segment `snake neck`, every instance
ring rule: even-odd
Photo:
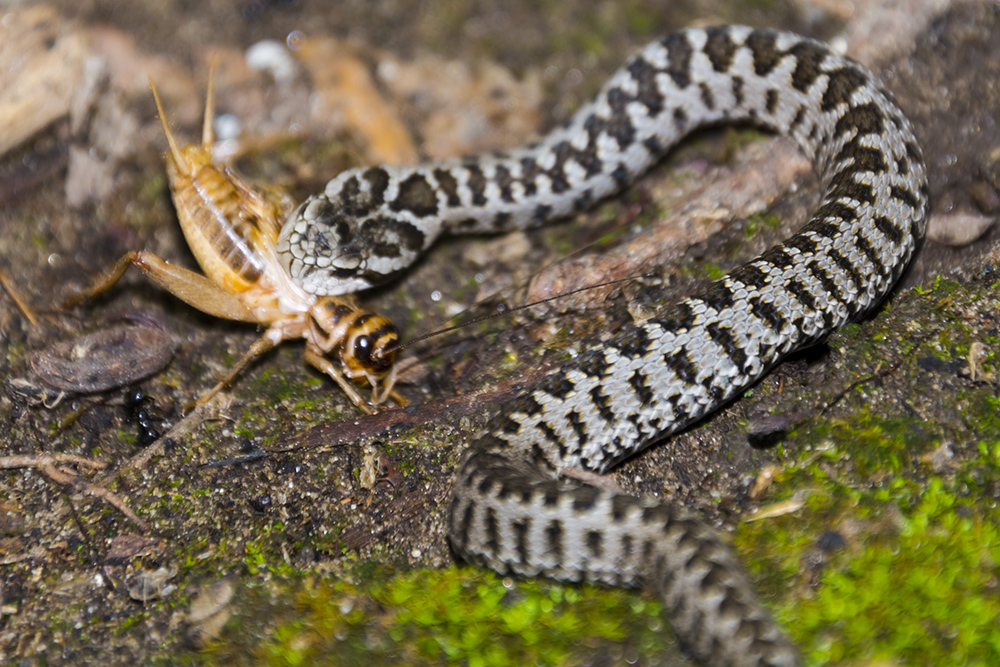
[[[791,137],[813,161],[824,182],[843,172],[843,160],[865,159],[868,172],[896,172],[896,183],[911,209],[918,210],[925,195],[914,188],[921,176],[904,174],[910,163],[922,164],[907,123],[878,83],[857,65],[831,53],[825,46],[792,34],[730,27],[677,33],[650,44],[613,75],[593,102],[581,108],[565,126],[558,128],[534,145],[512,152],[410,167],[373,167],[342,172],[322,192],[305,201],[283,227],[277,249],[291,275],[313,294],[335,294],[381,284],[412,264],[442,233],[476,233],[506,231],[541,224],[586,208],[632,182],[693,129],[722,122],[749,122]],[[858,181],[842,178],[838,195],[857,194]],[[869,141],[890,135],[899,151],[891,151],[886,141]],[[883,156],[893,164],[872,163]]]

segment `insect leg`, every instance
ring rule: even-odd
[[[72,296],[62,304],[63,308],[73,307],[102,293],[113,286],[125,273],[133,264],[140,269],[156,284],[200,311],[218,317],[238,321],[257,322],[253,316],[236,296],[226,291],[201,274],[170,263],[147,251],[140,250],[128,253],[118,260],[114,266],[91,287]]]
[[[397,366],[394,362],[389,372],[385,377],[380,379],[372,374],[366,374],[369,381],[372,386],[372,402],[377,405],[384,403],[390,397],[396,401],[396,403],[402,407],[408,406],[409,402],[393,388],[397,379]]]
[[[357,391],[351,381],[345,377],[341,370],[333,363],[323,355],[322,351],[314,347],[311,343],[307,343],[304,355],[305,361],[333,379],[343,390],[359,409],[368,414],[374,414],[375,410]]]
[[[282,340],[280,333],[276,336],[272,335],[273,330],[269,330],[251,346],[241,358],[213,388],[198,398],[195,402],[185,406],[186,410],[197,405],[202,405],[209,401],[213,396],[233,382],[243,369],[255,358],[267,352],[276,346]]]

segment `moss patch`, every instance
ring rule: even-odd
[[[991,665],[1000,663],[1000,565],[1000,511],[993,501],[1000,486],[1000,406],[995,381],[968,382],[966,358],[972,341],[991,341],[991,328],[982,319],[965,317],[962,304],[976,303],[980,314],[998,309],[987,286],[963,286],[939,280],[932,289],[916,290],[876,321],[848,327],[829,341],[855,370],[835,370],[833,387],[849,385],[848,376],[865,376],[864,366],[891,362],[886,353],[904,358],[895,371],[873,382],[857,385],[831,415],[813,418],[788,435],[785,468],[776,475],[769,509],[791,506],[795,511],[768,519],[743,523],[737,531],[737,547],[749,556],[749,566],[765,593],[776,596],[776,614],[802,647],[809,664]]]
[[[258,591],[248,606],[257,613],[237,620],[243,629],[239,638],[268,637],[256,644],[231,643],[214,647],[208,664],[230,664],[237,656],[252,657],[256,664],[279,666],[329,664],[410,665],[458,664],[481,667],[521,664],[547,665],[578,664],[582,655],[604,654],[610,659],[634,659],[656,654],[665,648],[659,604],[627,592],[591,587],[570,587],[538,581],[517,582],[474,568],[449,568],[439,571],[423,570],[401,573],[372,562],[355,566],[347,578],[307,578],[292,582],[293,604],[274,606]],[[266,627],[250,628],[246,625],[261,625],[260,619],[268,619]]]

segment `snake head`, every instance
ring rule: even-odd
[[[418,256],[434,239],[421,230],[423,224],[412,211],[396,206],[398,199],[390,199],[388,190],[392,180],[388,167],[348,170],[330,182],[323,193],[310,197],[294,211],[283,226],[276,249],[292,278],[308,292],[319,295],[335,295],[359,291],[384,283],[414,262]]]

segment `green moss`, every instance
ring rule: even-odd
[[[862,335],[862,330],[861,326],[855,323],[846,323],[839,331],[839,335],[844,338],[851,339],[856,339]]]
[[[708,262],[702,264],[700,268],[706,278],[710,280],[719,280],[726,274],[718,264]]]
[[[963,391],[958,394],[958,402],[965,407],[963,416],[970,421],[973,428],[985,437],[978,440],[980,447],[995,439],[1000,438],[1000,398],[987,390],[977,389]]]
[[[780,218],[772,213],[768,213],[764,212],[751,215],[747,218],[742,231],[747,238],[753,238],[764,229],[775,230],[780,226]]]
[[[25,357],[27,348],[23,340],[11,340],[7,342],[5,353],[7,365],[12,368],[20,365]]]
[[[961,284],[943,277],[937,274],[929,287],[923,285],[919,285],[913,288],[914,293],[918,295],[926,295],[937,292],[937,296],[948,296],[953,294],[958,290],[964,289]]]
[[[576,249],[575,245],[577,236],[570,228],[554,228],[543,231],[543,242],[546,247],[551,249],[550,251],[554,256],[563,257],[572,254]]]
[[[234,383],[234,391],[245,397],[256,397],[270,405],[275,405],[284,401],[292,401],[309,404],[315,407],[306,394],[307,388],[323,384],[323,377],[316,375],[306,375],[300,372],[292,372],[288,370],[304,363],[298,353],[299,349],[294,346],[288,346],[277,353],[282,357],[280,366],[269,365],[259,372],[248,377],[241,376]],[[250,419],[264,416],[259,412],[255,414],[248,410],[243,417]],[[339,388],[334,389],[339,392]]]
[[[984,434],[992,439],[980,441],[976,455],[948,477],[927,474],[921,456],[940,447],[916,419],[881,419],[861,411],[848,422],[822,423],[798,437],[818,443],[801,454],[805,462],[777,475],[782,493],[808,498],[799,512],[740,526],[737,547],[751,555],[749,566],[765,592],[793,591],[778,604],[777,616],[803,647],[810,664],[894,661],[910,665],[1000,665],[1000,588],[997,583],[997,565],[1000,561],[1000,509],[977,501],[1000,481],[1000,421],[996,397],[979,396],[969,413],[987,415]],[[818,556],[817,536],[835,530],[847,540],[847,548]],[[883,480],[878,483],[856,485],[856,479]],[[803,563],[823,563],[809,569]]]
[[[354,569],[352,583],[336,579],[304,580],[294,597],[294,608],[281,611],[268,633],[246,631],[230,638],[239,641],[255,636],[267,638],[252,646],[222,645],[215,649],[211,663],[223,664],[236,652],[253,655],[258,665],[295,665],[308,664],[425,665],[454,664],[480,666],[525,664],[540,665],[572,664],[595,651],[638,657],[663,651],[662,621],[659,604],[627,592],[589,587],[564,586],[538,581],[516,582],[473,568],[450,568],[440,571],[418,571],[395,575],[372,563]]]
[[[509,351],[497,362],[497,367],[503,374],[509,374],[519,369],[520,367],[520,361],[517,354],[513,351]]]
[[[897,533],[873,538],[855,556],[845,555],[824,575],[816,597],[800,597],[781,610],[797,638],[806,643],[810,657],[818,662],[852,659],[883,660],[894,658],[908,664],[971,664],[994,665],[1000,663],[1000,631],[995,622],[1000,616],[1000,600],[996,580],[996,567],[1000,559],[1000,512],[983,513],[973,509],[945,489],[942,480],[934,478],[925,489],[906,488],[903,494],[916,505],[906,510]]]
[[[982,312],[994,312],[995,304],[974,293],[983,288],[936,280],[932,287],[898,299],[875,321],[846,327],[828,341],[835,355],[851,361],[848,367],[828,368],[831,393],[871,374],[878,366],[889,371],[875,382],[860,383],[848,392],[831,415],[819,415],[788,435],[788,449],[778,447],[779,458],[792,457],[774,479],[770,508],[795,507],[786,514],[740,525],[735,540],[763,594],[773,598],[777,616],[803,647],[807,664],[1000,665],[1000,586],[997,582],[1000,559],[1000,511],[992,499],[1000,485],[1000,400],[992,383],[970,383],[957,367],[925,368],[918,360],[929,357],[965,365],[973,342],[986,343],[990,329],[967,317],[954,304],[978,302]],[[821,537],[831,531],[843,538],[845,548],[823,551]],[[802,389],[803,399],[785,398],[816,403],[815,389]],[[983,370],[989,373],[990,355],[982,355]]]
[[[621,239],[629,233],[630,229],[626,226],[617,226],[607,233],[601,236],[593,245],[596,247],[610,247],[616,244]],[[638,220],[634,224],[640,224]],[[648,220],[648,216],[644,216],[647,220]]]

